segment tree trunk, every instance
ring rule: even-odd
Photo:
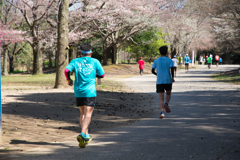
[[[73,58],[73,46],[72,46],[70,47],[69,48],[68,52],[69,54],[69,64]]]
[[[104,44],[104,41],[103,43],[103,65],[107,65],[107,49]]]
[[[107,62],[110,57],[112,64],[117,64],[117,44],[113,44],[115,45],[108,46],[107,48],[103,47],[103,65],[107,65]]]
[[[57,53],[56,49],[54,49],[54,53],[55,57],[54,67],[56,68],[57,64]]]
[[[3,46],[4,59],[3,68],[3,75],[6,76],[8,75],[8,64],[7,66],[8,53],[7,46]]]
[[[74,59],[78,57],[77,52],[78,54],[78,50],[77,46],[73,46],[73,59]]]
[[[113,56],[112,62],[113,64],[117,64],[117,48],[118,50],[117,44],[114,44],[112,48],[112,52]]]
[[[43,73],[42,66],[43,68],[42,63],[42,52],[40,50],[40,42],[39,44],[38,40],[36,40],[34,46],[32,46],[33,50],[33,75],[38,75]]]
[[[14,70],[14,65],[13,67],[14,63],[14,59],[13,56],[10,56],[9,59],[9,66],[10,72],[13,72]]]
[[[68,63],[68,50],[66,50],[66,49],[68,45],[68,31],[69,33],[68,26],[68,16],[69,0],[62,0],[60,4],[58,16],[58,31],[57,50],[57,60],[56,77],[55,84],[54,88],[58,88],[67,86],[67,82],[64,74],[64,70]]]
[[[176,46],[175,48],[172,44],[171,49],[171,54],[168,55],[168,56],[171,60],[175,54],[176,56]]]

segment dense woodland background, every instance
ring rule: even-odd
[[[55,88],[67,85],[66,83],[63,70],[73,58],[79,57],[79,45],[85,42],[90,43],[93,47],[93,57],[99,59],[103,65],[122,63],[136,63],[140,57],[144,57],[145,61],[152,62],[155,58],[160,56],[158,50],[160,46],[169,45],[169,57],[190,54],[194,51],[197,55],[197,59],[210,53],[214,54],[219,54],[225,64],[240,64],[240,0],[170,0],[166,1],[162,0],[62,0],[0,0],[0,35],[2,71],[2,75],[6,76],[19,68],[23,68],[34,75],[43,74],[43,69],[50,68],[56,68],[56,77]]]

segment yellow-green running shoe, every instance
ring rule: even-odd
[[[90,135],[89,134],[89,138],[85,138],[84,141],[85,139],[85,144],[87,144],[92,140],[92,136]]]
[[[77,139],[79,143],[79,147],[81,148],[85,148],[86,147],[85,143],[85,139],[83,138],[81,134],[80,133],[77,137]]]

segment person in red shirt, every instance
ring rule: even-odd
[[[143,61],[141,56],[140,59],[138,62],[140,71],[140,75],[144,74],[143,73],[144,65],[145,64],[144,59]]]
[[[219,59],[219,55],[217,55],[219,54],[215,55],[216,67],[218,67]]]

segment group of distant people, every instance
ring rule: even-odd
[[[207,54],[206,57],[204,57],[201,55],[199,59],[199,64],[202,65],[205,61],[205,64],[208,64],[208,68],[210,69],[212,65],[213,60],[213,56],[210,52],[210,54]],[[218,67],[219,64],[222,64],[222,59],[217,53],[214,58],[216,63],[216,67]]]
[[[175,54],[172,60],[173,62],[173,66],[175,73],[175,77],[176,75],[178,65],[180,70],[181,66],[182,68],[183,61],[183,57],[182,59],[181,54],[178,58],[177,60],[176,56]],[[185,67],[185,71],[188,72],[189,68],[189,63],[193,62],[192,61],[189,57],[187,53],[186,56],[184,59]],[[145,63],[142,57],[141,56],[139,61],[138,61],[140,73],[140,75],[143,75],[144,65]]]
[[[209,70],[211,68],[213,60],[213,55],[211,53],[208,55],[206,55],[206,60]],[[222,58],[220,58],[218,54],[214,56],[216,57],[214,58],[216,63],[216,67],[218,67],[218,64],[222,64]]]

